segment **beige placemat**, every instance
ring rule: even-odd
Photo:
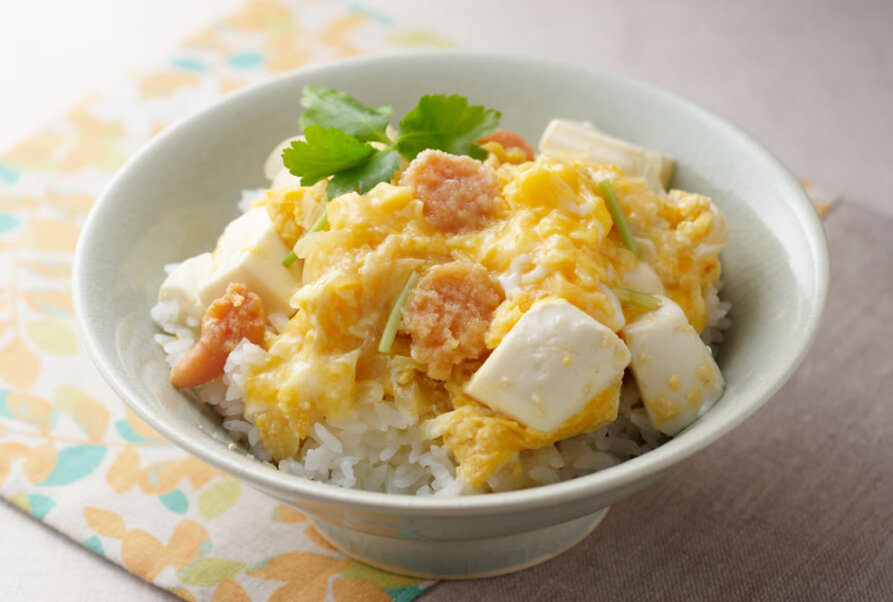
[[[71,261],[80,227],[96,196],[126,159],[164,127],[230,91],[287,70],[367,52],[446,44],[442,39],[422,31],[401,28],[392,17],[357,2],[250,0],[226,19],[186,40],[158,69],[136,75],[83,102],[39,132],[0,155],[0,495],[28,513],[144,579],[189,600],[411,600],[432,583],[387,574],[348,559],[323,542],[300,513],[250,489],[160,438],[121,403],[100,378],[76,336],[70,294]]]

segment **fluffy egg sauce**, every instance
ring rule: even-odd
[[[325,184],[270,190],[263,202],[277,231],[303,262],[302,283],[290,300],[296,311],[281,334],[267,333],[265,361],[251,372],[246,385],[246,414],[254,418],[266,448],[276,460],[293,456],[318,420],[348,417],[360,397],[411,400],[421,422],[431,417],[432,434],[441,436],[460,464],[458,471],[475,489],[483,486],[488,476],[524,450],[537,448],[616,420],[621,379],[592,398],[582,409],[554,431],[543,432],[524,425],[462,393],[463,386],[526,311],[539,299],[564,299],[615,332],[636,315],[635,308],[622,307],[607,286],[624,286],[625,276],[646,263],[660,279],[667,297],[677,303],[698,333],[706,326],[705,290],[716,285],[720,275],[717,240],[721,216],[705,196],[674,190],[665,195],[652,192],[641,178],[628,178],[617,168],[568,162],[540,154],[533,162],[490,141],[484,167],[495,172],[499,192],[491,215],[475,227],[451,233],[439,231],[424,216],[424,204],[409,186],[381,183],[364,195],[349,193],[326,203]],[[458,361],[445,379],[429,377],[427,366],[413,359],[411,336],[399,331],[391,354],[380,354],[376,348],[392,306],[409,274],[453,261],[482,265],[501,286],[503,296],[484,334],[485,347],[479,356]],[[616,194],[642,252],[638,259],[621,241],[596,184],[607,174],[612,177]],[[307,232],[325,209],[329,229],[312,233]]]

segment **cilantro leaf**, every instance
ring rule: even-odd
[[[467,99],[458,95],[424,95],[413,110],[406,114],[400,124],[400,132],[396,141],[397,148],[403,156],[410,160],[425,149],[438,149],[455,155],[469,155],[477,159],[484,159],[488,153],[473,143],[494,130],[498,124],[501,113],[492,109],[487,109],[480,105],[469,105]]]
[[[319,86],[308,85],[304,87],[301,103],[306,110],[300,119],[300,126],[305,129],[314,125],[335,128],[364,142],[373,141],[388,143],[389,140],[385,132],[392,110],[390,106],[383,106],[375,108],[367,107],[343,92]]]
[[[380,182],[389,182],[393,177],[400,164],[400,155],[396,151],[385,149],[375,153],[367,161],[347,170],[336,173],[327,186],[327,195],[330,200],[345,193],[357,190],[363,195]]]
[[[328,176],[357,166],[367,161],[370,156],[376,152],[373,146],[361,142],[353,136],[342,132],[336,128],[314,125],[305,129],[306,141],[297,140],[292,142],[290,147],[284,149],[282,155],[284,164],[292,174],[300,177],[304,186],[309,186]]]

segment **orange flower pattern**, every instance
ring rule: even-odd
[[[85,547],[186,600],[411,600],[431,583],[394,576],[351,561],[330,547],[313,529],[302,513],[245,487],[236,480],[168,443],[120,403],[96,372],[76,336],[72,311],[70,278],[73,252],[80,228],[97,195],[126,158],[171,123],[228,92],[286,70],[376,50],[449,44],[443,38],[414,29],[401,29],[388,17],[358,4],[312,0],[248,0],[234,15],[186,40],[169,62],[157,69],[136,75],[101,94],[86,99],[41,131],[0,154],[0,493],[19,508],[81,542]]]

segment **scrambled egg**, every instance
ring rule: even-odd
[[[246,413],[254,416],[266,448],[276,460],[293,456],[317,420],[344,417],[367,390],[384,391],[384,399],[411,399],[420,420],[437,417],[432,424],[459,461],[459,474],[477,488],[499,467],[516,459],[519,451],[537,448],[616,420],[620,380],[596,395],[577,413],[551,432],[538,431],[492,409],[462,392],[464,385],[518,321],[540,299],[563,299],[616,332],[636,314],[635,306],[620,305],[608,287],[624,287],[625,277],[646,262],[660,278],[666,296],[680,306],[691,325],[700,333],[707,321],[705,290],[715,285],[720,275],[719,248],[709,244],[721,226],[708,198],[675,190],[664,196],[649,189],[642,178],[627,178],[615,167],[566,162],[542,154],[532,162],[491,142],[480,185],[494,187],[495,198],[474,215],[457,217],[454,207],[436,216],[420,197],[428,169],[439,170],[438,163],[423,164],[421,156],[391,183],[380,183],[367,194],[349,193],[326,203],[325,182],[270,191],[263,202],[280,237],[302,260],[302,283],[290,300],[296,312],[279,335],[267,334],[265,360],[247,379]],[[389,355],[376,350],[394,301],[413,270],[424,275],[416,296],[403,311],[403,323]],[[449,295],[468,296],[468,304],[481,310],[469,322],[480,325],[451,337],[430,308]],[[609,176],[642,254],[638,258],[623,245],[596,184]],[[425,284],[425,275],[438,266],[450,266],[448,280]],[[307,232],[326,210],[329,229]],[[457,311],[448,299],[440,304],[444,312]],[[432,345],[425,349],[419,340],[436,336]]]

